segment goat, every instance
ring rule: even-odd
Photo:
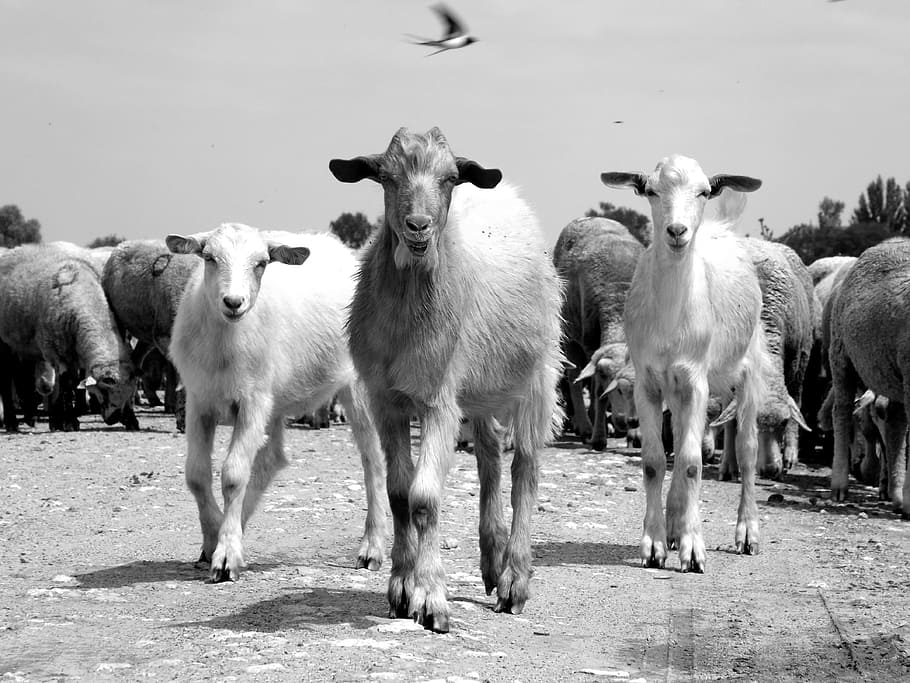
[[[378,569],[383,557],[385,517],[383,471],[378,439],[372,426],[364,395],[351,364],[344,328],[345,311],[354,290],[355,255],[332,236],[265,233],[241,224],[225,224],[213,231],[186,236],[169,235],[165,241],[172,253],[200,255],[205,264],[191,275],[171,330],[170,354],[186,388],[187,483],[197,502],[203,537],[201,563],[209,562],[212,581],[237,580],[243,561],[242,534],[259,498],[279,468],[288,463],[282,449],[285,416],[297,416],[328,401],[336,392],[346,409],[363,462],[369,512],[356,566]],[[223,515],[213,494],[211,458],[215,428],[220,420],[227,420],[234,429],[222,471]]]
[[[353,362],[366,383],[387,462],[389,496],[395,531],[388,596],[391,617],[413,617],[427,629],[445,633],[449,628],[444,574],[439,557],[439,521],[445,477],[452,460],[461,417],[471,420],[480,480],[480,536],[481,570],[487,594],[497,589],[496,612],[521,613],[528,598],[531,574],[530,517],[536,498],[539,449],[556,434],[562,420],[555,389],[562,371],[560,315],[562,300],[560,283],[545,248],[536,217],[514,188],[500,184],[501,172],[454,155],[438,127],[420,135],[402,128],[394,135],[385,153],[330,161],[330,170],[342,183],[369,179],[382,184],[385,197],[385,222],[364,255],[349,322]],[[513,436],[511,535],[503,524],[500,485],[501,446],[496,421]],[[416,467],[410,457],[409,417],[414,413],[421,419],[421,436]]]
[[[705,418],[710,392],[730,401],[731,393],[737,397],[735,446],[741,473],[741,496],[735,535],[737,552],[750,554],[759,551],[759,524],[754,489],[757,443],[757,412],[764,395],[762,368],[769,362],[760,317],[762,298],[755,268],[740,239],[725,228],[729,220],[704,219],[706,202],[728,188],[742,192],[758,190],[762,181],[744,176],[720,174],[709,178],[695,160],[676,155],[663,159],[652,173],[603,173],[600,180],[609,187],[629,187],[648,198],[652,213],[653,242],[638,261],[626,305],[624,324],[636,378],[634,397],[641,429],[643,475],[646,492],[646,511],[640,551],[643,566],[664,566],[668,547],[678,547],[681,571],[705,571],[706,555],[698,511]],[[666,463],[661,437],[662,403],[665,399],[671,412],[676,456],[664,517],[661,502]]]

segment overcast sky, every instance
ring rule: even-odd
[[[675,151],[698,159],[707,173],[728,172],[759,176],[765,184],[751,199],[740,230],[755,233],[760,215],[778,236],[795,223],[813,221],[822,196],[843,200],[849,214],[867,183],[879,174],[910,181],[910,3],[905,0],[665,0],[592,0],[580,2],[471,0],[449,2],[480,41],[464,49],[426,58],[426,49],[404,42],[404,32],[437,37],[443,27],[425,2],[398,0],[269,1],[189,0],[0,0],[0,136],[0,204],[13,203],[42,224],[45,241],[65,239],[82,244],[110,232],[134,239],[207,229],[228,220],[264,227],[322,231],[343,211],[363,211],[373,220],[383,209],[376,184],[342,185],[327,170],[328,159],[382,151],[400,125],[420,130],[440,125],[456,153],[501,169],[535,207],[552,242],[566,223],[604,200],[646,212],[645,200],[601,185],[598,174],[607,170],[650,170],[660,158]]]

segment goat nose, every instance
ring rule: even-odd
[[[226,307],[232,310],[237,310],[241,306],[243,302],[242,297],[234,295],[228,295],[223,297],[223,302]]]
[[[677,239],[686,233],[687,229],[685,225],[677,223],[672,223],[667,226],[667,231],[670,236]]]
[[[429,227],[431,220],[430,216],[421,214],[410,214],[405,219],[405,223],[408,228],[416,232],[419,232],[425,230]]]

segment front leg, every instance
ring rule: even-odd
[[[667,397],[672,416],[674,442],[677,446],[666,512],[668,540],[671,548],[679,548],[680,570],[684,572],[691,570],[700,573],[704,572],[706,563],[706,551],[702,535],[698,504],[702,471],[701,445],[704,435],[708,396],[707,378],[694,373],[687,366],[672,369],[671,388]]]
[[[244,565],[242,542],[244,501],[256,455],[266,443],[266,429],[268,425],[272,406],[271,397],[255,397],[244,401],[237,410],[231,440],[221,473],[222,492],[224,500],[224,515],[211,565],[211,581],[218,582],[228,580],[235,581],[239,578],[240,568]]]
[[[634,398],[641,431],[643,482],[646,494],[646,507],[640,551],[643,567],[663,567],[667,557],[666,532],[662,500],[662,487],[666,469],[666,461],[661,434],[663,418],[662,399],[660,390],[653,381],[649,381],[648,373],[639,373],[641,388],[635,391]]]
[[[410,596],[409,615],[429,630],[443,633],[449,631],[449,620],[445,579],[439,552],[439,518],[445,479],[454,455],[454,446],[460,418],[453,397],[448,401],[441,401],[427,408],[422,416],[420,452],[409,493],[410,518],[417,535],[417,550],[412,578],[413,591]]]
[[[386,461],[386,486],[393,523],[394,534],[391,555],[391,570],[388,587],[389,618],[408,618],[410,597],[413,593],[413,587],[410,583],[417,551],[416,535],[411,523],[408,497],[414,473],[414,466],[411,458],[409,406],[403,410],[395,409],[392,397],[381,394],[374,394],[369,397],[380,442]]]
[[[212,464],[211,459],[217,420],[215,414],[203,410],[199,398],[188,392],[186,405],[187,413],[186,433],[187,441],[187,455],[185,469],[185,477],[188,488],[196,500],[203,539],[203,544],[199,563],[210,563],[217,543],[218,533],[223,516],[212,490]]]

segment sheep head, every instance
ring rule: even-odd
[[[170,252],[199,255],[204,261],[203,290],[211,305],[231,324],[241,320],[255,304],[266,267],[274,261],[290,265],[300,265],[307,259],[310,253],[306,247],[285,245],[268,239],[257,229],[237,223],[229,223],[221,226],[215,230],[186,236],[172,234],[165,239]]]
[[[502,178],[500,170],[484,168],[475,161],[455,156],[441,131],[434,127],[425,134],[412,133],[403,127],[395,134],[384,154],[330,160],[329,169],[341,182],[357,182],[366,178],[379,183],[383,186],[385,209],[385,226],[394,236],[394,261],[399,269],[415,266],[431,270],[437,265],[440,232],[445,228],[453,190],[457,184],[468,182],[482,188],[494,188]]]
[[[118,361],[99,362],[91,365],[86,376],[77,386],[81,389],[85,389],[99,404],[102,418],[106,424],[112,425],[121,420],[124,409],[128,407],[135,394],[137,382],[134,367],[127,356]]]
[[[708,200],[719,195],[727,187],[742,192],[756,191],[761,185],[761,181],[747,176],[720,174],[708,177],[695,160],[679,155],[672,155],[661,160],[651,174],[614,172],[600,174],[602,182],[609,187],[630,187],[639,195],[643,195],[650,201],[655,244],[664,244],[671,254],[682,255],[686,252],[702,222],[705,206]]]

